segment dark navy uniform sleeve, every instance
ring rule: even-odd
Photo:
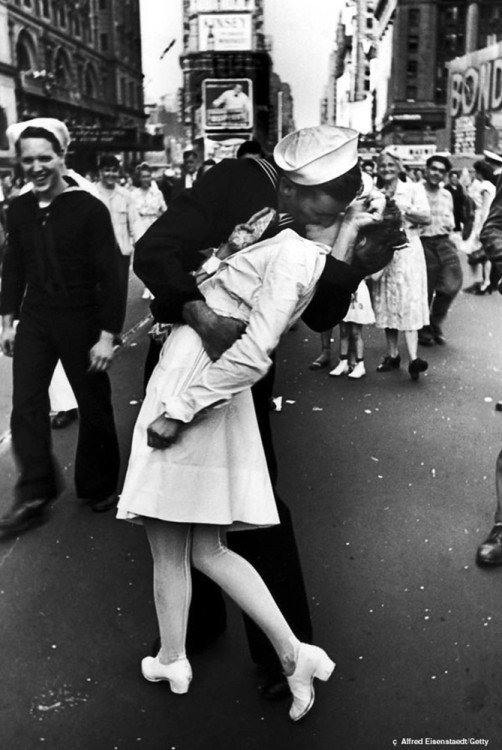
[[[99,319],[102,330],[116,334],[120,333],[124,320],[126,304],[124,286],[121,282],[120,250],[117,245],[109,212],[101,201],[96,198],[88,214],[88,228],[89,248],[92,255],[99,291]]]
[[[480,233],[480,240],[487,256],[491,261],[495,263],[498,270],[502,273],[502,174],[498,180],[496,193],[491,205],[489,213]]]
[[[326,265],[318,283],[314,297],[302,315],[302,319],[308,327],[317,332],[326,331],[336,326],[345,317],[351,300],[351,296],[356,290],[363,277],[360,272],[342,261],[337,260],[330,255],[326,259]]]
[[[2,280],[0,296],[0,315],[7,315],[13,314],[17,319],[19,316],[19,311],[24,294],[26,285],[26,279],[21,246],[20,246],[12,217],[12,209],[7,214],[7,233],[8,239],[2,267]]]

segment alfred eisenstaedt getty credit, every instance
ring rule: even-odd
[[[393,739],[393,745],[396,746],[460,746],[477,746],[486,748],[489,744],[489,740],[487,739],[470,738],[450,739],[437,739],[426,737],[424,738],[403,738],[400,740]]]

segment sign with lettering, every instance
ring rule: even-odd
[[[203,127],[206,131],[221,130],[245,130],[253,128],[253,112],[252,81],[248,79],[207,79],[202,83],[203,104],[202,113]]]
[[[495,112],[502,109],[502,44],[499,43],[455,59],[446,65],[449,67],[449,114],[451,118],[471,116],[479,112]]]
[[[199,51],[247,51],[252,50],[252,13],[215,13],[213,14],[202,14],[198,16],[199,30]]]
[[[436,152],[437,148],[436,144],[399,144],[393,145],[392,149],[401,160],[406,163],[412,162],[413,163],[425,163],[426,160]]]
[[[190,13],[212,12],[223,11],[254,11],[256,7],[255,0],[191,0],[190,5]]]

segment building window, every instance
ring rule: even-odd
[[[66,9],[63,5],[59,10],[59,23],[62,28],[66,28],[67,24],[67,18]]]
[[[414,28],[418,27],[420,20],[420,9],[410,9],[408,18],[410,27]]]
[[[99,9],[101,10],[105,10],[107,5],[106,0],[99,0]]]
[[[57,53],[55,58],[54,69],[55,79],[58,84],[64,87],[68,86],[71,81],[71,70],[69,58],[64,51],[60,49]]]
[[[50,18],[50,9],[48,0],[42,0],[41,5],[42,15],[46,18]]]
[[[16,43],[16,54],[17,66],[20,71],[28,71],[34,68],[33,62],[35,59],[35,53],[29,35],[22,31]]]
[[[409,59],[407,63],[407,73],[408,77],[416,76],[418,68],[418,65],[417,60],[413,59]]]
[[[97,90],[97,78],[92,68],[88,66],[85,73],[84,84],[84,91],[85,95],[91,97],[95,98]]]
[[[74,16],[74,32],[76,36],[80,37],[81,35],[81,27],[80,18],[78,14]]]
[[[411,34],[408,37],[408,48],[410,52],[417,52],[419,48],[419,40],[417,35]]]
[[[31,8],[32,4],[32,0],[23,0],[23,5],[26,7]]]
[[[0,107],[0,150],[7,150],[9,147],[9,142],[6,134],[7,126],[8,125],[7,120],[6,113],[3,107]]]
[[[103,33],[100,35],[101,39],[101,50],[103,51],[107,51],[108,49],[108,35],[107,33]]]
[[[126,82],[125,78],[121,78],[121,103],[125,105],[127,104],[126,87]]]
[[[417,87],[414,85],[407,85],[406,90],[406,99],[409,101],[415,101],[417,97]]]

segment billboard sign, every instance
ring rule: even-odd
[[[448,64],[449,70],[449,110],[451,118],[474,115],[478,112],[494,112],[502,109],[502,44],[497,44],[455,59]]]
[[[206,79],[203,83],[203,126],[206,131],[231,130],[247,130],[253,128],[253,108],[252,81],[248,79]]]
[[[199,51],[247,51],[252,50],[252,13],[215,13],[213,14],[202,14],[198,16],[199,28]]]

